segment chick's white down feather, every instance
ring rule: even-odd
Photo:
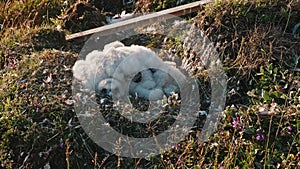
[[[182,76],[181,72],[177,69],[173,63],[165,63],[151,50],[145,47],[135,45],[125,46],[121,42],[117,41],[106,45],[102,51],[95,50],[89,53],[84,60],[78,60],[73,67],[73,74],[75,78],[81,82],[83,87],[97,92],[106,91],[110,91],[109,94],[114,93],[121,97],[122,97],[128,94],[135,95],[146,99],[153,100],[162,99],[164,95],[170,95],[171,92],[178,92],[179,88],[175,80],[171,76],[172,74]],[[128,82],[129,88],[128,90],[123,89]],[[163,70],[157,69],[153,69],[153,64],[157,68],[164,68]]]

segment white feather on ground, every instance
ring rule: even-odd
[[[122,13],[120,14],[118,14],[112,17],[108,16],[106,18],[107,23],[110,24],[119,22],[130,19],[134,17],[134,14],[132,13],[126,13],[126,11],[122,11]]]

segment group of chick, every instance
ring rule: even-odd
[[[116,41],[106,45],[102,51],[94,50],[87,55],[84,60],[78,60],[73,67],[73,76],[82,83],[83,88],[95,91],[99,96],[110,95],[117,98],[124,98],[131,96],[143,98],[149,100],[159,100],[166,96],[166,97],[170,96],[172,92],[179,92],[179,86],[185,79],[185,77],[181,71],[176,67],[176,63],[164,61],[154,52],[150,49],[145,47],[136,45],[126,46],[123,43]]]

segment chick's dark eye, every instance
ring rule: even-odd
[[[142,78],[142,75],[140,71],[139,73],[134,76],[133,81],[134,82],[138,83],[141,82]]]
[[[158,70],[154,68],[150,68],[150,70],[153,74],[154,73]]]
[[[103,94],[107,93],[109,91],[105,88],[104,88],[100,90],[100,93]]]

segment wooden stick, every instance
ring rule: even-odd
[[[179,6],[161,11],[145,15],[140,16],[126,20],[111,24],[84,31],[76,33],[69,35],[66,36],[66,40],[69,41],[86,41],[89,36],[95,33],[97,33],[101,32],[102,35],[108,35],[112,32],[117,32],[134,28],[136,28],[142,25],[148,25],[156,22],[165,20],[173,18],[177,16],[180,16],[194,12],[200,9],[201,6],[208,3],[215,1],[213,0],[203,0]]]

